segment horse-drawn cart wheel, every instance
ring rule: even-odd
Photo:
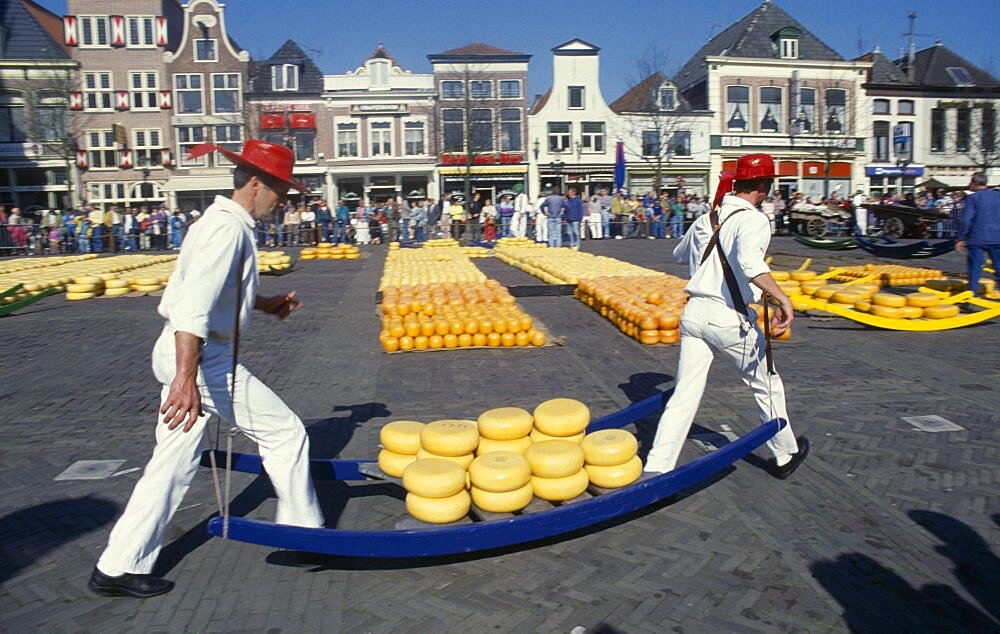
[[[818,218],[812,218],[807,221],[805,225],[805,234],[810,237],[823,237],[827,232],[827,222]]]
[[[884,230],[886,234],[895,239],[901,238],[904,234],[905,230],[905,226],[902,220],[897,217],[889,217],[884,224]]]

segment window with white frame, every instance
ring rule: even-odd
[[[390,121],[373,121],[369,123],[370,133],[370,156],[392,156],[392,125]]]
[[[155,37],[155,16],[127,16],[127,45],[131,48],[153,48],[156,46]]]
[[[502,99],[518,99],[522,97],[521,80],[499,80],[499,97]]]
[[[893,136],[894,136],[893,143],[895,152],[898,159],[907,161],[911,161],[913,157],[912,149],[913,147],[913,122],[902,122],[894,125]]]
[[[584,86],[568,86],[568,99],[567,103],[569,109],[584,109]]]
[[[205,114],[202,75],[198,74],[179,74],[174,76],[175,100],[175,107],[178,114]]]
[[[126,183],[112,183],[92,182],[87,184],[87,200],[91,203],[111,203],[126,200]]]
[[[197,62],[213,62],[217,61],[216,39],[196,39],[194,42],[194,60]]]
[[[112,169],[117,168],[118,163],[114,132],[110,130],[91,130],[87,132],[88,168],[92,170],[99,169]]]
[[[798,112],[794,113],[793,126],[798,133],[811,133],[815,130],[816,112],[816,93],[815,89],[807,88],[801,88],[799,96]]]
[[[464,136],[464,132],[465,114],[463,110],[457,109],[444,109],[442,112],[442,127],[443,131],[442,135],[443,149],[446,152],[460,152],[465,149]]]
[[[486,108],[477,108],[471,110],[471,127],[470,131],[472,152],[486,152],[493,151],[494,147],[493,138],[493,110]]]
[[[131,108],[136,111],[147,110],[159,110],[158,90],[159,92],[158,73],[155,71],[131,71],[129,74],[129,85],[131,101]]]
[[[472,80],[470,83],[470,94],[473,99],[488,99],[492,98],[493,81],[487,80]]]
[[[583,152],[598,153],[604,152],[605,148],[605,124],[602,122],[583,122],[581,125],[581,145]]]
[[[205,142],[205,126],[179,126],[175,128],[177,138],[179,163],[180,167],[203,166],[207,164],[207,154],[193,159],[187,158],[188,151],[195,145],[200,144]]]
[[[111,72],[103,71],[84,72],[83,90],[84,94],[84,105],[87,110],[112,110],[114,105],[114,98]]]
[[[780,40],[780,57],[784,59],[797,59],[799,54],[798,51],[798,39],[794,38],[784,38]]]
[[[298,66],[294,64],[276,64],[271,66],[272,86],[272,91],[298,91]]]
[[[899,100],[897,106],[897,111],[899,115],[914,115],[914,100],[903,100]]]
[[[464,95],[464,87],[462,81],[454,80],[445,80],[440,83],[441,99],[461,99]]]
[[[502,108],[500,111],[500,139],[501,145],[500,150],[504,152],[518,152],[523,150],[522,137],[522,122],[521,109],[517,108]]]
[[[109,46],[109,25],[107,16],[79,16],[78,21],[80,32],[80,46],[84,48],[90,48],[105,47]]]
[[[730,132],[749,132],[748,123],[747,124],[750,108],[750,90],[748,86],[728,86],[726,89],[726,110],[725,112],[726,130]]]
[[[420,119],[415,121],[404,121],[404,149],[405,155],[412,156],[425,154],[425,123]]]
[[[68,101],[65,94],[58,90],[40,90],[35,93],[34,120],[34,138],[41,141],[66,141],[68,129],[67,106]]]
[[[775,87],[762,87],[760,90],[760,108],[763,112],[759,125],[760,131],[764,133],[782,133],[783,104],[783,97],[781,88]]]
[[[349,123],[338,123],[336,127],[337,157],[356,157],[359,155],[358,140],[358,122],[351,122]]]
[[[132,132],[134,160],[133,164],[137,167],[157,168],[162,167],[162,143],[161,130],[158,128],[149,128],[147,129],[133,129]]]
[[[676,109],[676,93],[674,88],[669,86],[662,86],[658,89],[657,100],[657,106],[659,110],[668,111]]]
[[[25,113],[26,109],[24,93],[20,91],[1,91],[0,96],[0,142],[11,143],[24,143],[27,139],[26,120]]]
[[[566,150],[570,147],[571,135],[571,124],[568,122],[549,122],[547,127],[548,129],[548,148],[549,152],[562,152]]]
[[[211,74],[212,87],[213,113],[236,113],[240,111],[240,78],[238,73]]]
[[[880,115],[885,115],[890,114],[890,101],[887,99],[873,99],[873,114]]]
[[[826,110],[824,121],[824,131],[828,134],[847,134],[847,116],[846,91],[842,89],[827,89],[824,95]]]
[[[873,160],[878,161],[890,161],[889,147],[890,141],[890,123],[887,121],[874,121],[872,127],[873,131],[872,142],[873,140],[872,148]]]
[[[376,86],[385,86],[388,84],[389,62],[384,60],[374,60],[368,63],[371,85]]]
[[[655,130],[644,130],[642,133],[642,156],[658,156],[660,152],[660,138],[659,133]]]
[[[316,160],[315,148],[316,132],[314,129],[296,129],[292,131],[293,150],[296,162],[307,162]]]
[[[213,127],[214,143],[231,151],[239,153],[241,149],[243,141],[242,136],[242,127],[239,125],[217,125]]]
[[[672,154],[676,157],[691,157],[691,131],[679,130],[673,133],[671,142]]]

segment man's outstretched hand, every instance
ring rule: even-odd
[[[304,304],[296,298],[296,292],[292,291],[284,295],[266,296],[258,296],[255,303],[255,308],[267,314],[273,315],[281,319],[287,318],[292,312],[301,308]]]

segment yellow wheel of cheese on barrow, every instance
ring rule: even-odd
[[[380,442],[384,448],[396,453],[416,455],[420,448],[420,434],[425,425],[421,422],[405,420],[391,422],[383,426],[380,431]]]
[[[871,300],[872,304],[878,306],[898,308],[906,305],[906,298],[900,295],[886,292],[877,292],[872,295]]]
[[[436,458],[446,460],[454,463],[460,466],[464,470],[468,469],[468,468],[476,456],[472,453],[459,456],[444,456],[427,451],[421,447],[417,454],[417,459],[432,458]]]
[[[581,444],[585,459],[585,463],[590,465],[607,466],[620,465],[627,462],[636,455],[638,444],[636,437],[631,433],[622,429],[607,429],[591,433],[586,436]]]
[[[161,279],[158,277],[145,277],[141,278],[135,278],[134,283],[137,286],[159,286],[161,283]]]
[[[74,284],[76,283],[66,285],[66,291],[69,293],[74,293],[78,294],[85,293],[94,293],[101,287],[97,284]]]
[[[521,408],[513,407],[503,407],[489,410],[479,416],[477,422],[480,435],[491,440],[504,441],[519,439],[529,435],[533,425],[533,417],[529,412]]]
[[[917,319],[923,316],[924,309],[922,308],[910,305],[900,307],[901,317],[908,319]]]
[[[514,452],[523,455],[533,442],[531,436],[527,436],[512,440],[494,440],[489,438],[481,437],[475,455],[480,456],[491,453],[498,452]]]
[[[937,305],[940,301],[937,295],[929,293],[917,292],[906,294],[905,299],[908,306],[924,308]]]
[[[379,453],[378,458],[378,465],[382,472],[392,477],[401,478],[406,468],[418,458],[414,455],[397,453],[383,448]]]
[[[840,285],[826,285],[815,290],[814,296],[819,299],[829,299],[833,297],[835,293],[842,291],[843,287]]]
[[[584,453],[579,444],[564,440],[552,440],[532,444],[524,454],[529,464],[533,475],[545,478],[560,478],[569,476],[580,470],[584,463]]]
[[[402,478],[404,488],[409,492],[426,498],[444,498],[452,496],[465,489],[466,481],[465,469],[451,461],[438,458],[425,458],[415,460],[404,470]]]
[[[813,280],[818,274],[814,271],[791,271],[789,275],[792,280],[799,281],[806,281]]]
[[[469,475],[472,486],[489,492],[502,493],[516,490],[530,483],[531,471],[528,461],[522,455],[512,452],[496,452],[477,457],[471,464],[469,468]]]
[[[590,412],[588,407],[580,401],[567,398],[556,398],[544,402],[536,407],[533,414],[535,428],[547,435],[564,437],[574,435],[584,431],[590,421]]]
[[[959,306],[955,304],[942,304],[940,305],[930,306],[923,309],[923,316],[932,319],[941,319],[955,317],[959,315],[961,311]]]
[[[130,288],[126,286],[121,288],[109,288],[105,290],[103,295],[106,297],[118,297],[126,295],[130,292]]]
[[[564,440],[579,444],[581,443],[585,436],[584,430],[571,436],[553,436],[545,434],[535,428],[530,435],[530,440],[534,443],[538,443],[550,440]]]
[[[78,284],[102,284],[103,282],[102,278],[95,276],[78,276],[73,278],[73,283]]]
[[[853,291],[836,291],[832,297],[832,301],[835,303],[853,306],[857,301],[861,301],[865,299],[863,294]]]
[[[589,481],[596,486],[604,488],[619,488],[635,482],[640,477],[642,470],[642,462],[638,456],[634,456],[624,464],[609,466],[586,465],[585,469],[588,475]]]
[[[461,456],[473,453],[478,445],[480,435],[475,421],[465,420],[446,419],[432,422],[424,426],[420,433],[420,439],[421,447],[428,452],[443,456]]]
[[[903,313],[900,307],[882,305],[873,303],[869,311],[876,316],[894,319],[899,319],[903,318]]]
[[[83,300],[92,298],[96,296],[96,293],[91,292],[79,293],[66,292],[66,299],[74,301],[77,300]]]
[[[162,290],[163,286],[159,284],[153,285],[135,285],[134,290],[141,292],[152,292]]]
[[[521,510],[531,502],[534,494],[532,484],[529,482],[513,491],[501,492],[493,492],[480,489],[474,486],[471,489],[472,502],[479,508],[485,511],[497,513],[511,513]]]
[[[105,289],[113,289],[128,288],[129,284],[127,279],[117,278],[112,279],[105,281]]]
[[[771,275],[774,280],[779,282],[782,281],[786,281],[790,279],[790,273],[786,271],[782,271],[772,270]]]
[[[559,478],[548,478],[536,476],[532,476],[531,483],[534,495],[542,499],[553,501],[563,501],[572,499],[583,493],[589,484],[589,478],[586,469],[582,469],[571,475]]]
[[[443,498],[428,498],[411,493],[407,494],[405,503],[407,511],[415,518],[423,522],[439,524],[451,523],[459,520],[467,515],[471,504],[471,499],[468,491],[462,490],[452,496]]]

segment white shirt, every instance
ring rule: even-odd
[[[764,260],[771,236],[770,224],[766,216],[741,198],[730,194],[724,198],[719,212],[721,226],[719,240],[737,280],[745,302],[752,303],[760,297],[760,289],[750,284],[749,280],[770,270]],[[716,252],[710,255],[703,266],[701,260],[713,233],[709,213],[697,218],[672,253],[678,263],[688,262],[691,278],[684,290],[692,297],[707,297],[724,303],[730,307],[734,307],[726,283],[721,263]],[[730,216],[738,209],[743,209],[730,220]]]
[[[241,263],[242,305],[240,312],[240,329],[243,333],[248,328],[259,285],[256,245],[253,234],[255,224],[250,214],[242,206],[223,196],[216,196],[214,203],[204,212],[201,220],[191,226],[183,243],[175,268],[158,308],[159,314],[167,321],[167,329],[190,333],[206,341],[229,341],[234,333],[237,289],[235,274]]]
[[[852,203],[856,208],[864,206],[867,202],[866,198],[864,194],[858,193],[853,198]]]

